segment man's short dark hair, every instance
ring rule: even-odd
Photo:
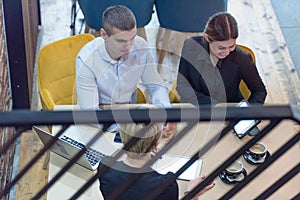
[[[116,28],[123,31],[127,31],[132,30],[135,26],[136,28],[136,20],[134,15],[132,11],[128,8],[124,6],[120,5],[114,5],[116,6],[111,6],[107,8],[106,9],[103,13],[102,22],[102,26],[103,28],[109,36],[112,35],[112,28]]]

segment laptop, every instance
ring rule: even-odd
[[[76,163],[90,170],[96,170],[99,164],[99,163],[104,156],[110,156],[114,153],[117,148],[112,148],[112,144],[111,146],[108,141],[102,138],[102,137],[98,139],[97,144],[101,144],[101,149],[104,148],[106,149],[104,154],[101,152],[92,148],[86,148],[86,147],[82,142],[75,139],[69,134],[67,134],[63,133],[49,150],[69,160],[71,160],[80,150],[84,148],[85,149],[85,153],[76,161]],[[52,138],[54,138],[55,137],[48,132],[38,127],[34,126],[33,125],[33,129],[37,134],[43,143],[45,145],[50,142]],[[72,127],[65,131],[66,133],[69,129],[73,132]]]

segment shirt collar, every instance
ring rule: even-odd
[[[98,47],[100,48],[99,49],[100,55],[103,60],[113,64],[116,64],[118,61],[112,59],[109,55],[105,47],[105,42],[103,39],[103,47],[102,45]]]
[[[100,46],[99,49],[100,55],[104,61],[108,62],[112,64],[122,63],[123,62],[127,59],[128,59],[129,54],[132,54],[132,52],[131,52],[127,55],[121,57],[119,61],[118,59],[118,61],[111,58],[108,53],[105,47],[103,49],[102,46]],[[104,42],[103,45],[105,45]]]

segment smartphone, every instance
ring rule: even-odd
[[[122,143],[121,137],[119,132],[118,131],[115,135],[114,140],[115,143]]]

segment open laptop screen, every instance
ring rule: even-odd
[[[77,160],[74,162],[88,169],[92,170],[96,170],[98,166],[100,161],[105,154],[102,153],[93,149],[86,149],[84,145],[85,144],[83,144],[64,135],[63,135],[57,140],[56,140],[54,144],[50,147],[50,151],[51,151],[69,160],[72,160],[74,156],[80,152],[83,148],[85,149],[85,153]],[[51,134],[44,130],[40,128],[34,126],[33,129],[37,134],[40,138],[44,145],[46,145],[54,138]]]

